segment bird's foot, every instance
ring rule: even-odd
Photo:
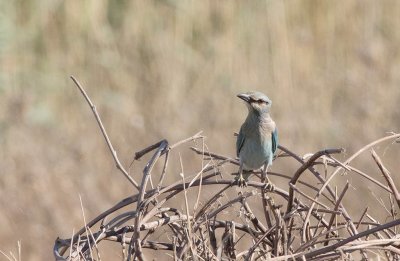
[[[262,188],[263,191],[267,192],[271,192],[275,191],[275,186],[271,183],[269,182],[265,184],[264,185]]]
[[[235,178],[235,179],[237,183],[238,186],[241,187],[247,187],[247,180],[241,175],[240,175]]]

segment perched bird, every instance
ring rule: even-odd
[[[270,115],[271,101],[267,96],[260,92],[251,91],[249,92],[238,94],[237,97],[245,101],[248,110],[248,114],[246,119],[242,125],[236,141],[236,151],[240,161],[239,174],[237,178],[238,184],[241,187],[247,185],[248,173],[249,171],[258,169],[263,166],[263,174],[267,181],[266,187],[271,186],[271,190],[273,187],[266,176],[268,166],[272,164],[273,157],[278,147],[278,137],[276,125]],[[246,175],[242,175],[244,171]]]

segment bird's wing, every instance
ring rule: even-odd
[[[274,155],[276,151],[278,146],[278,135],[277,128],[275,128],[275,129],[272,133],[272,151]]]
[[[243,129],[242,126],[237,137],[236,145],[236,149],[237,157],[239,157],[240,151],[243,146],[245,140],[245,136],[242,129]]]

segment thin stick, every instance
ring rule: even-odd
[[[276,227],[277,224],[274,224],[271,228],[266,231],[263,235],[249,250],[245,258],[245,260],[250,260],[251,257],[253,253],[262,241],[269,235],[273,232]]]
[[[309,258],[317,256],[321,254],[323,254],[338,248],[348,243],[360,238],[374,233],[394,226],[400,225],[400,219],[398,219],[391,222],[381,225],[377,226],[366,231],[361,232],[357,234],[345,239],[334,244],[323,248],[317,249],[306,254],[305,255],[306,258]]]
[[[19,240],[17,241],[18,251],[18,260],[21,261],[21,241]]]
[[[73,241],[74,232],[74,228],[72,231],[71,243],[70,246],[69,256],[71,259],[73,246],[74,239]]]
[[[16,261],[14,260],[5,253],[4,252],[0,250],[0,253],[6,257],[9,261]]]
[[[162,171],[160,178],[159,183],[157,186],[157,188],[160,188],[162,186],[164,179],[166,175],[167,168],[169,159],[169,151],[166,151],[165,155],[165,159]]]
[[[246,200],[243,200],[242,204],[247,213],[248,217],[251,221],[256,229],[258,229],[263,233],[265,233],[266,229],[266,228],[259,220],[254,214]]]
[[[198,190],[196,202],[193,209],[195,211],[197,210],[200,200],[201,193],[202,187],[201,185],[200,185]],[[202,170],[200,176],[200,184],[202,184],[202,175],[204,167],[204,159],[205,157],[203,153],[201,162],[202,168]],[[204,152],[205,148],[205,142],[203,138],[202,140],[202,149]],[[205,165],[208,166],[208,163]]]
[[[85,216],[84,211],[82,199],[80,194],[79,196],[81,208],[84,224],[86,230],[86,234],[89,235],[88,230],[88,229]],[[93,258],[93,255],[91,246],[90,241],[91,241],[89,237],[87,238],[89,247],[90,257]]]
[[[161,144],[148,163],[143,171],[143,176],[140,188],[140,190],[137,202],[137,215],[135,221],[135,230],[132,237],[135,247],[135,253],[140,261],[144,260],[143,254],[141,249],[140,236],[140,219],[144,206],[141,204],[145,196],[146,187],[150,177],[151,172],[155,164],[159,158],[161,154],[168,146],[168,143],[165,139]]]
[[[193,141],[198,139],[202,139],[205,137],[199,134],[203,133],[201,132],[203,131],[199,131],[199,132],[195,134],[191,137],[185,139],[177,142],[176,143],[171,145],[170,148],[171,149],[173,149],[179,146],[184,143],[191,141]]]
[[[369,207],[366,207],[361,216],[360,217],[360,218],[356,226],[357,230],[362,222],[362,220],[367,212]]]
[[[231,163],[237,165],[239,165],[239,161],[237,160],[226,156],[220,155],[210,152],[203,151],[198,149],[194,147],[190,147],[190,149],[197,153],[197,154],[210,156],[210,157],[221,160],[227,160]]]
[[[74,76],[70,76],[73,81],[76,85],[80,91],[91,108],[94,115],[99,126],[104,137],[115,162],[117,169],[119,169],[123,174],[135,188],[139,190],[139,187],[137,182],[132,178],[119,161],[116,150],[114,149],[105,129],[96,108],[82,86]]]
[[[300,190],[294,185],[290,183],[289,182],[289,186],[293,188],[294,192],[295,191],[304,197],[311,201],[316,203],[317,204],[321,206],[325,209],[327,210],[330,208],[328,207],[322,203],[315,200],[311,197],[306,194]]]
[[[343,199],[345,194],[347,191],[349,187],[349,183],[347,182],[336,203],[334,207],[335,212],[337,209],[338,211],[339,206],[341,203]],[[337,215],[332,214],[329,223],[327,230],[330,230],[332,226]],[[327,234],[326,237],[327,240],[329,238],[329,234]],[[325,246],[329,244],[328,240],[325,244]]]
[[[393,180],[390,175],[390,173],[384,166],[380,158],[372,148],[371,152],[372,156],[377,164],[382,173],[386,180],[397,202],[399,209],[400,207],[400,194],[395,185]]]
[[[373,178],[368,175],[360,170],[357,169],[351,166],[347,165],[348,168],[353,172],[369,180],[375,184],[389,192],[392,192],[389,187],[386,186],[380,182]]]
[[[323,155],[327,155],[331,154],[342,153],[344,149],[325,149],[327,150],[322,150],[317,152],[312,156],[310,157],[308,161],[301,166],[296,172],[290,182],[293,185],[295,185],[297,181],[300,177],[302,173],[312,165],[317,159]],[[293,187],[290,187],[289,192],[289,198],[286,213],[288,213],[292,210],[294,198],[294,191]]]
[[[191,251],[193,260],[197,261],[197,254],[195,249],[193,245],[192,239],[193,239],[191,222],[188,218],[187,225],[187,232],[186,237],[187,235],[187,240],[189,244]],[[189,205],[188,203],[187,192],[185,184],[185,179],[182,160],[180,153],[179,155],[181,168],[181,172],[180,175],[182,179],[183,189],[184,197],[185,201],[186,213],[188,217],[190,216]]]
[[[347,228],[347,224],[342,224],[344,225],[337,226],[327,231],[321,233],[315,237],[306,242],[302,245],[296,250],[293,252],[298,253],[302,253],[299,251],[302,251],[306,249],[311,246],[315,245],[315,243],[317,240],[317,239],[326,235],[328,235],[333,232],[336,232],[342,229]]]
[[[261,190],[261,194],[262,202],[263,207],[262,207],[267,225],[269,227],[273,226],[272,225],[272,223],[270,215],[268,209],[268,202],[269,198],[265,189],[262,188]],[[263,169],[263,172],[261,176],[261,183],[267,184],[270,183],[270,182],[267,177],[267,165],[265,165]],[[270,207],[271,211],[274,211],[271,209]]]

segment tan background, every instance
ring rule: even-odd
[[[326,147],[346,147],[348,156],[365,144],[392,131],[400,131],[400,2],[355,0],[339,1],[172,1],[103,1],[38,1],[0,1],[0,251],[16,253],[17,240],[22,241],[22,260],[51,260],[53,243],[57,236],[66,237],[83,224],[79,200],[81,194],[87,218],[93,217],[133,191],[116,169],[90,111],[69,77],[73,74],[83,83],[96,105],[122,162],[127,165],[136,151],[163,138],[175,142],[203,129],[210,150],[234,156],[234,139],[232,133],[238,129],[246,114],[245,106],[234,96],[242,90],[261,90],[273,100],[273,116],[279,127],[281,143],[302,155]],[[382,158],[392,172],[399,169],[399,151],[391,148]],[[378,170],[373,168],[376,178],[380,178]],[[359,198],[353,199],[354,205],[359,205]]]

